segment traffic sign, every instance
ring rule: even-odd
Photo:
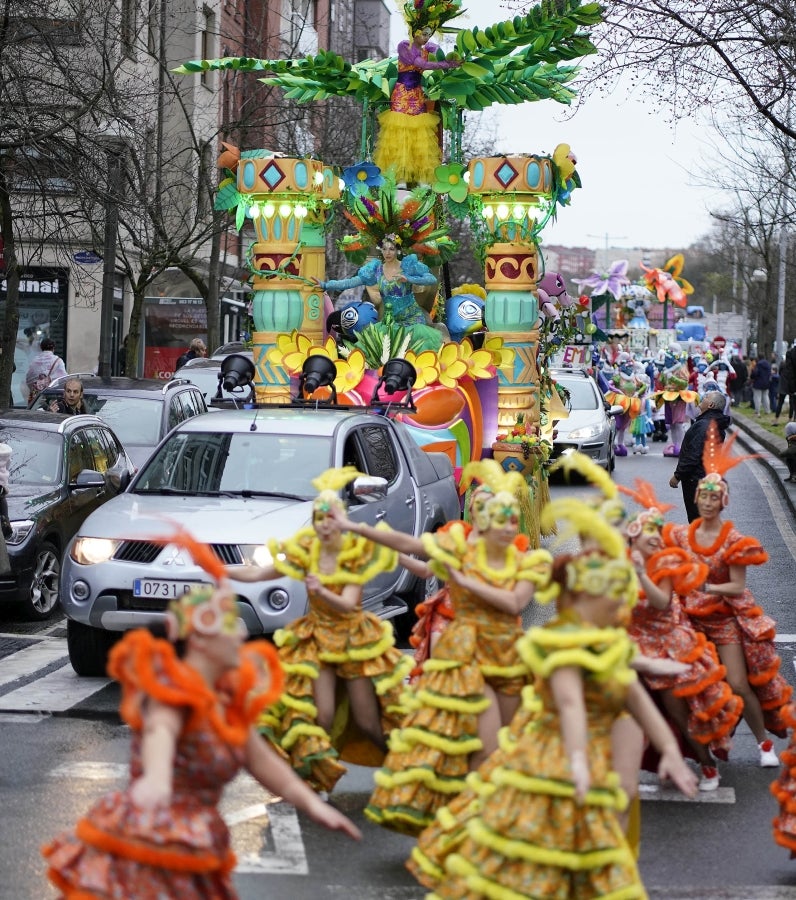
[[[102,261],[102,257],[90,250],[82,250],[84,251],[79,251],[73,254],[74,261],[83,264],[94,264]]]

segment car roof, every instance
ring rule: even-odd
[[[581,379],[591,379],[592,376],[582,368],[551,368],[550,371],[551,376],[555,379],[562,377],[573,377]]]
[[[76,375],[71,376],[67,375],[60,378],[54,383],[48,386],[42,393],[60,393],[65,382],[71,378],[79,378],[84,387],[84,393],[106,395],[121,393],[137,397],[148,397],[157,399],[157,395],[164,395],[177,387],[188,386],[193,389],[197,389],[195,385],[186,378],[177,378],[167,382],[155,379],[140,379],[118,376],[109,377]]]
[[[232,433],[262,430],[266,432],[297,435],[332,436],[342,421],[360,420],[363,422],[374,419],[374,414],[343,409],[334,409],[302,408],[270,406],[257,409],[220,409],[209,416],[199,416],[186,420],[175,429],[180,432],[192,431],[199,432],[211,431]]]
[[[71,428],[87,424],[107,426],[100,418],[92,414],[68,415],[41,410],[14,409],[0,410],[0,426],[9,427],[28,427],[43,431],[62,432]]]

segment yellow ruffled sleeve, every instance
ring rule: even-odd
[[[444,580],[448,579],[447,567],[460,570],[463,564],[463,559],[467,549],[467,529],[463,523],[457,522],[442,530],[432,533],[424,533],[421,537],[421,541],[425,550],[429,557],[429,566],[436,576]]]
[[[531,628],[517,643],[517,648],[524,662],[534,674],[546,679],[556,668],[577,666],[601,681],[613,678],[626,685],[636,680],[636,673],[628,666],[636,652],[635,646],[623,628],[600,628],[575,621],[558,618],[545,626]]]
[[[338,571],[330,575],[318,575],[324,585],[338,584],[364,584],[386,571],[392,571],[397,565],[398,555],[396,551],[358,535],[347,533],[344,538],[343,548],[338,556]],[[376,530],[389,531],[389,527],[380,522]]]
[[[290,538],[280,542],[275,539],[269,539],[268,545],[272,558],[274,567],[282,574],[297,580],[304,580],[310,569],[312,558],[312,545],[316,538],[315,529],[309,526],[302,529]]]

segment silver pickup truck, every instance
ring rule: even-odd
[[[312,502],[317,493],[311,480],[326,468],[351,464],[367,475],[344,490],[351,517],[375,524],[383,520],[393,528],[417,535],[460,517],[459,499],[450,460],[443,454],[423,452],[400,423],[365,410],[263,407],[259,409],[215,411],[184,421],[161,442],[126,490],[87,518],[65,552],[61,578],[61,601],[67,617],[68,651],[73,668],[80,675],[103,674],[108,651],[119,632],[162,619],[168,600],[208,577],[183,549],[151,540],[170,532],[169,521],[184,525],[197,540],[210,545],[227,566],[270,562],[266,539],[288,537],[310,522]],[[234,581],[240,615],[251,635],[270,634],[303,613],[307,602],[303,583],[287,578],[254,584]],[[400,567],[366,584],[364,606],[386,619],[405,614],[425,593],[426,585]]]

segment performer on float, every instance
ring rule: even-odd
[[[429,324],[429,318],[417,302],[413,292],[413,285],[431,286],[437,284],[437,280],[428,267],[414,254],[400,257],[400,238],[395,234],[386,234],[379,245],[382,259],[374,258],[365,263],[352,278],[317,282],[322,289],[330,291],[340,291],[354,287],[376,287],[381,298],[382,312],[382,321],[386,324],[394,323],[410,329],[414,340],[422,341],[423,349],[437,350],[443,344],[444,336],[441,331]]]
[[[169,604],[167,641],[143,629],[128,632],[110,653],[108,672],[122,684],[121,717],[133,729],[129,787],[103,796],[78,823],[75,831],[58,837],[42,849],[49,866],[48,877],[65,897],[237,898],[231,877],[235,862],[228,829],[217,807],[223,788],[243,767],[270,792],[278,795],[324,826],[358,839],[362,835],[350,820],[313,793],[261,737],[253,725],[261,711],[280,696],[283,676],[273,647],[265,641],[244,643],[233,592],[223,580],[218,587],[200,586]],[[218,569],[209,574],[222,578],[224,566],[216,560]]]
[[[716,645],[732,691],[744,700],[744,717],[758,744],[760,766],[778,766],[778,757],[766,732],[785,738],[787,725],[782,710],[793,690],[778,671],[781,661],[774,644],[776,623],[760,609],[746,583],[746,567],[765,563],[769,556],[756,538],[741,535],[731,522],[722,520],[722,513],[729,503],[729,485],[722,475],[749,457],[731,456],[734,434],[722,444],[715,423],[710,423],[703,458],[706,474],[697,484],[696,503],[700,516],[688,525],[665,524],[663,532],[665,546],[685,549],[696,561],[708,566],[708,575],[703,584],[691,588],[682,598],[683,608],[694,626]]]
[[[642,679],[650,690],[659,693],[663,707],[691,748],[701,767],[699,790],[704,792],[715,791],[719,785],[719,773],[711,753],[723,761],[728,758],[732,734],[742,714],[743,703],[724,680],[726,670],[719,661],[715,646],[693,627],[681,608],[678,597],[703,584],[708,574],[707,566],[680,547],[663,547],[662,530],[664,523],[663,513],[672,506],[658,502],[651,485],[636,478],[636,491],[618,487],[647,508],[630,520],[626,526],[631,561],[636,569],[640,587],[639,602],[633,609],[628,632],[645,657],[678,660],[688,664],[687,672],[680,675],[653,675],[642,673]]]
[[[391,168],[398,183],[404,182],[408,186],[419,183],[431,184],[434,180],[434,169],[441,164],[440,135],[440,118],[424,93],[422,72],[431,70],[456,68],[461,63],[455,59],[438,60],[430,57],[439,49],[431,40],[434,33],[446,22],[460,14],[460,3],[450,0],[418,0],[404,4],[404,16],[410,31],[411,40],[401,41],[398,46],[398,76],[390,97],[390,109],[379,115],[379,131],[373,161],[384,172]]]
[[[646,374],[637,373],[636,377],[640,383],[640,403],[639,414],[631,422],[631,433],[633,437],[633,454],[639,453],[645,456],[648,452],[647,437],[654,432],[653,411],[649,379]]]
[[[519,614],[533,598],[535,586],[545,583],[549,573],[550,554],[542,550],[520,552],[515,543],[519,528],[520,508],[514,491],[527,489],[523,476],[514,471],[502,475],[501,484],[490,484],[495,491],[477,515],[478,539],[468,541],[464,527],[454,526],[444,532],[423,535],[423,543],[434,571],[448,582],[454,617],[440,638],[412,690],[405,695],[404,704],[411,709],[399,730],[393,733],[384,767],[375,775],[376,787],[365,812],[376,823],[414,835],[431,822],[436,810],[464,788],[467,773],[475,768],[496,748],[498,728],[509,723],[520,704],[520,694],[529,677],[514,645],[523,632]]]
[[[358,743],[356,761],[378,765],[386,746],[385,736],[401,722],[400,695],[412,661],[395,647],[392,624],[361,608],[363,585],[381,573],[396,567],[397,553],[340,528],[332,512],[343,507],[339,491],[361,473],[350,467],[326,470],[312,482],[321,491],[314,502],[312,524],[284,542],[268,541],[274,563],[265,567],[249,566],[234,570],[236,580],[256,582],[286,575],[306,583],[309,612],[273,635],[286,676],[285,691],[277,708],[260,722],[263,733],[287,755],[294,769],[315,789],[329,792],[347,769],[340,762],[331,734],[337,708],[336,687],[345,685],[354,724],[366,741]]]
[[[486,782],[470,806],[451,819],[448,831],[442,837],[447,846],[429,846],[422,835],[420,845],[431,851],[422,879],[440,900],[467,896],[580,898],[586,896],[645,897],[631,850],[615,817],[627,801],[611,768],[611,724],[626,709],[639,721],[661,754],[660,777],[669,778],[689,797],[696,792],[696,777],[683,760],[673,734],[628,665],[635,649],[622,626],[639,591],[633,568],[624,555],[621,536],[592,509],[575,501],[577,509],[568,503],[565,513],[578,515],[578,528],[587,521],[589,533],[606,549],[557,556],[553,568],[558,614],[547,626],[530,629],[517,646],[522,657],[535,676],[534,684],[542,710],[532,710],[527,726],[510,752],[504,752],[492,770],[481,769]],[[560,519],[555,500],[547,509]],[[445,821],[449,809],[440,812],[439,821]],[[457,828],[462,819],[468,820],[465,829]]]

